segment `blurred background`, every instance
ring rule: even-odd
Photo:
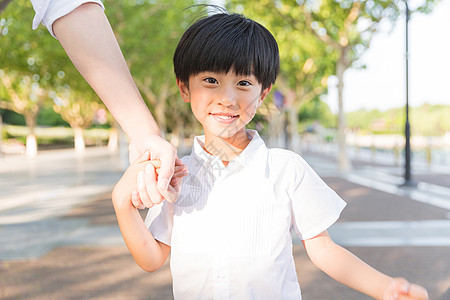
[[[250,126],[261,131],[271,145],[297,150],[301,136],[313,141],[338,144],[340,153],[346,151],[345,144],[352,147],[388,152],[398,156],[404,146],[405,106],[405,1],[216,1],[211,3],[224,5],[231,11],[245,14],[266,26],[276,36],[280,49],[282,66],[280,76],[270,96]],[[39,150],[74,147],[78,152],[83,152],[86,146],[108,145],[112,151],[118,146],[118,126],[98,98],[72,65],[59,43],[47,33],[43,25],[33,32],[26,20],[32,20],[34,14],[29,1],[3,1],[0,23],[0,100],[1,132],[0,153],[4,155],[25,154],[33,157]],[[105,1],[107,14],[138,87],[159,125],[164,136],[176,146],[183,148],[193,135],[200,134],[201,128],[190,112],[189,106],[180,101],[175,83],[171,61],[175,47],[181,34],[198,14],[200,7],[183,10],[199,1]],[[450,10],[449,2],[410,0],[410,29],[409,78],[412,149],[417,159],[446,162],[449,152],[450,119],[445,117],[450,112],[445,73],[450,67],[446,54],[450,49],[449,40],[444,38],[442,30],[450,25],[447,14]],[[343,153],[339,157],[342,170],[351,167],[347,159]]]
[[[165,138],[178,148],[180,157],[189,152],[193,136],[201,134],[201,127],[179,96],[172,67],[172,56],[180,36],[202,11],[202,7],[192,5],[204,3],[224,6],[231,12],[242,13],[267,27],[278,41],[281,59],[281,73],[271,93],[249,126],[260,131],[269,146],[286,148],[300,153],[343,198],[355,204],[336,231],[335,237],[363,257],[388,270],[401,260],[407,262],[392,270],[430,286],[433,299],[449,299],[450,243],[450,95],[448,91],[450,40],[445,37],[450,24],[450,0],[402,0],[238,1],[138,0],[116,1],[104,0],[105,10],[135,81]],[[170,272],[166,269],[157,274],[146,275],[135,269],[122,244],[110,203],[109,193],[127,163],[127,142],[126,137],[100,100],[73,66],[57,40],[52,37],[42,25],[34,32],[30,27],[35,13],[29,0],[2,0],[0,6],[0,299],[124,298],[147,299],[149,287],[158,290],[153,299],[170,299]],[[318,289],[326,278],[307,266],[304,281],[313,287],[303,289],[309,299],[364,299],[361,295],[326,281],[330,288]],[[349,235],[367,237],[369,232],[385,235],[394,228],[402,230],[388,242],[382,239],[361,242],[349,241]],[[411,151],[412,178],[408,188],[401,187],[405,180],[406,151]],[[359,233],[343,225],[372,220],[370,231]],[[405,129],[407,100],[411,138],[405,139]],[[426,241],[414,239],[414,232],[425,229]],[[304,255],[295,247],[296,261],[305,264]],[[424,274],[413,270],[415,263],[428,272]],[[93,287],[82,287],[83,280],[93,280]],[[67,281],[61,281],[60,272],[70,272]],[[406,55],[406,29],[408,25],[408,51]],[[375,254],[369,250],[374,246],[381,251]],[[412,148],[404,150],[407,139]],[[406,20],[406,4],[409,10],[408,24]],[[98,246],[104,247],[100,259]],[[138,292],[144,285],[147,292]]]

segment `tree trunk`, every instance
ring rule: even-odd
[[[297,152],[299,142],[298,133],[298,119],[297,106],[295,102],[296,98],[296,94],[294,90],[285,88],[284,93],[284,98],[285,96],[284,102],[285,104],[287,128],[286,133],[286,148],[292,151]]]
[[[175,94],[174,91],[171,91],[171,87],[170,80],[166,80],[162,85],[158,96],[158,99],[155,106],[155,113],[161,132],[163,138],[168,131],[167,124],[166,112],[167,110],[167,102],[169,98],[172,94]]]
[[[118,128],[119,148],[119,153],[118,151],[119,159],[118,167],[120,171],[125,171],[128,167],[130,163],[130,156],[128,139],[126,135],[120,126]]]
[[[85,146],[84,133],[83,128],[77,127],[73,127],[74,133],[74,147],[77,154],[84,154],[85,152]]]
[[[3,0],[1,1],[0,2],[0,14],[3,11],[12,0]]]
[[[286,147],[285,143],[286,139],[285,125],[286,121],[286,114],[284,109],[280,110],[277,110],[271,114],[269,118],[268,131],[268,143],[269,147],[278,148],[284,148]]]
[[[346,126],[345,115],[343,104],[343,99],[344,77],[344,73],[346,69],[345,58],[345,52],[343,52],[337,64],[336,70],[336,74],[338,78],[338,100],[339,104],[338,117],[338,130],[337,134],[338,148],[338,158],[337,156],[339,171],[349,171],[352,167],[347,154],[345,131]]]
[[[3,154],[2,150],[3,136],[3,123],[1,113],[0,115],[0,156],[1,158]]]
[[[164,137],[167,132],[167,122],[165,114],[166,110],[166,99],[164,98],[160,98],[155,106],[155,116],[161,132],[161,135]]]
[[[177,135],[179,140],[178,148],[178,152],[180,157],[185,155],[189,154],[189,148],[186,146],[185,141],[186,137],[185,126],[182,121],[181,118],[179,118],[176,123],[175,131],[171,133]]]
[[[26,140],[26,155],[29,157],[35,157],[37,154],[38,149],[37,148],[37,140],[35,134],[35,129],[37,121],[37,114],[31,113],[30,112],[24,114],[25,120],[27,125],[29,129],[29,133]]]
[[[289,132],[290,136],[289,143],[289,149],[297,153],[300,153],[300,136],[298,130],[298,125],[299,121],[298,114],[298,110],[293,105],[288,111],[289,117],[288,115],[289,121]]]

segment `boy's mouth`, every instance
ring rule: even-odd
[[[214,117],[216,120],[221,121],[229,121],[233,120],[238,117],[240,116],[238,115],[237,115],[226,113],[210,113],[210,115]]]

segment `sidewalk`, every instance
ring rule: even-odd
[[[0,159],[0,299],[172,299],[170,271],[168,263],[155,273],[149,274],[137,267],[125,246],[118,230],[110,198],[111,189],[121,174],[116,156],[110,154],[103,148],[89,149],[84,158],[77,158],[71,150],[49,151],[39,155],[37,159],[31,160],[17,157]],[[397,187],[394,183],[396,176],[391,167],[361,162],[353,172],[342,176],[337,172],[333,157],[305,152],[304,157],[348,204],[339,221],[330,230],[333,239],[344,246],[371,265],[393,276],[402,276],[427,287],[431,299],[450,299],[450,234],[449,213],[450,193],[446,194],[446,185],[434,184],[433,176],[444,182],[450,182],[450,175],[430,172],[423,174],[433,186],[419,185],[420,188],[406,190]],[[294,254],[304,299],[370,299],[357,292],[352,291],[329,278],[311,264],[298,240],[294,239]]]

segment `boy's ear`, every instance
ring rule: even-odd
[[[180,92],[181,98],[182,96],[183,101],[187,103],[190,102],[189,91],[188,86],[182,81],[177,78],[176,81],[178,87]]]
[[[272,87],[272,85],[269,86],[269,87],[263,90],[261,94],[260,99],[258,102],[258,107],[260,107],[262,103],[269,93]]]

